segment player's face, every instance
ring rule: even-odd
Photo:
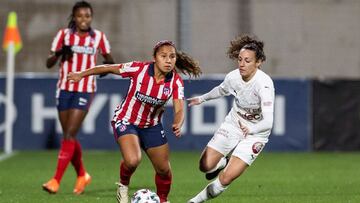
[[[82,32],[87,32],[90,27],[92,19],[92,14],[90,8],[78,8],[75,13],[74,18],[76,25],[77,31]]]
[[[176,51],[174,47],[170,45],[164,45],[160,47],[157,52],[154,59],[155,61],[155,67],[161,72],[165,74],[172,71],[174,69],[176,61]]]
[[[256,61],[255,52],[251,50],[243,49],[241,49],[238,56],[238,64],[240,72],[241,75],[244,81],[248,81],[249,80],[253,77],[261,63],[261,61]]]

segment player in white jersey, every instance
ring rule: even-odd
[[[212,179],[218,176],[214,181],[209,184],[199,193],[188,202],[191,203],[199,203],[216,197],[221,194],[224,190],[252,164],[264,147],[268,140],[273,124],[274,101],[275,93],[273,82],[271,78],[259,68],[266,58],[263,49],[263,42],[258,40],[254,37],[247,35],[236,37],[232,42],[228,52],[229,58],[238,60],[238,68],[227,74],[223,82],[206,94],[196,97],[188,99],[189,106],[198,105],[209,100],[218,98],[222,96],[232,95],[234,98],[233,107],[202,153],[200,161],[200,170],[206,173],[206,179]]]
[[[95,66],[97,53],[99,49],[107,64],[108,63],[114,63],[110,51],[110,46],[105,36],[105,34],[90,27],[93,14],[92,6],[88,2],[80,1],[73,6],[68,28],[62,29],[58,32],[52,43],[51,51],[46,64],[48,68],[53,67],[60,58],[59,79],[57,85],[57,106],[59,117],[63,132],[63,137],[57,161],[57,165],[54,177],[42,185],[43,189],[50,193],[56,193],[59,189],[60,183],[67,166],[71,162],[75,169],[77,174],[77,178],[73,192],[77,195],[83,193],[85,186],[90,183],[91,177],[86,171],[82,161],[82,152],[80,142],[75,138],[87,113],[92,99],[96,90],[96,84],[95,77],[87,77],[77,83],[71,83],[66,80],[67,74],[72,71],[76,71],[85,70]]]

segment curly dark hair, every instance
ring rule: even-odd
[[[230,42],[230,46],[228,49],[227,54],[230,59],[237,59],[239,55],[240,50],[243,49],[251,50],[255,52],[256,61],[265,61],[266,57],[263,49],[264,45],[263,41],[258,40],[256,36],[245,34],[238,36]]]
[[[198,61],[194,60],[192,57],[185,53],[177,50],[175,45],[172,41],[168,40],[162,40],[164,41],[160,41],[154,46],[153,51],[154,58],[156,54],[160,47],[161,47],[165,45],[169,45],[174,47],[176,51],[176,62],[175,66],[178,71],[191,77],[195,77],[195,78],[200,76],[202,72],[200,67]]]

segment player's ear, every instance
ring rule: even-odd
[[[262,62],[263,61],[259,59],[256,63],[256,67],[259,68],[261,66]]]

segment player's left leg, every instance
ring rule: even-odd
[[[146,153],[151,161],[156,172],[155,178],[155,182],[157,189],[157,193],[160,198],[161,203],[169,201],[167,199],[167,198],[170,191],[172,180],[172,176],[170,164],[169,159],[169,147],[167,143],[165,144],[160,146],[148,148],[146,151]]]

